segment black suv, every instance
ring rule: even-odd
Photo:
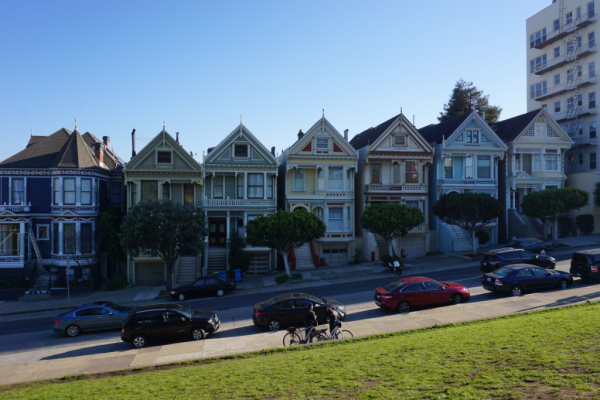
[[[537,255],[526,250],[510,248],[500,248],[502,249],[493,250],[485,254],[480,263],[480,270],[484,272],[491,272],[501,267],[513,264],[529,264],[541,267],[547,269],[554,269],[556,265],[556,261],[553,257],[537,254]]]
[[[571,275],[574,276],[581,277],[585,281],[592,281],[600,279],[600,249],[594,249],[590,250],[584,250],[575,252],[572,257],[570,271]]]
[[[207,333],[214,333],[220,328],[220,322],[216,314],[210,311],[192,310],[178,304],[158,304],[138,308],[131,311],[125,320],[122,329],[121,340],[131,343],[134,348],[141,348],[147,345],[148,341],[155,340],[161,340],[184,337],[189,337],[195,340],[201,340],[205,338]]]

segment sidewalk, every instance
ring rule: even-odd
[[[299,281],[292,281],[282,285],[276,285],[275,278],[286,273],[279,272],[266,276],[245,276],[242,281],[237,283],[237,289],[227,296],[235,296],[259,293],[266,293],[290,289],[299,289],[341,283],[360,281],[366,277],[385,273],[389,274],[389,270],[383,267],[381,261],[373,261],[348,266],[336,267],[324,267],[295,271],[303,274],[303,279]],[[116,291],[97,291],[90,294],[80,295],[71,297],[70,306],[66,297],[54,298],[49,297],[36,298],[0,303],[0,315],[7,315],[52,310],[68,309],[84,303],[105,300],[109,300],[122,305],[139,306],[171,300],[166,296],[158,297],[160,290],[164,290],[165,286],[153,287],[142,287],[138,286]],[[479,263],[479,259],[473,259],[467,256],[473,251],[464,251],[442,254],[429,255],[421,257],[404,259],[406,267],[402,276],[421,275],[438,270],[458,269],[471,266],[476,267]],[[559,243],[565,246],[554,251],[549,255],[557,255],[569,253],[579,248],[600,247],[600,234],[587,236],[559,239]],[[477,250],[481,253],[503,246],[494,246],[487,248]]]

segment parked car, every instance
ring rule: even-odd
[[[192,310],[178,304],[172,304],[167,303],[146,306],[138,308],[130,312],[122,327],[121,340],[131,343],[134,348],[144,348],[149,341],[166,340],[189,337],[194,340],[200,340],[205,339],[206,335],[217,331],[220,326],[220,322],[215,312],[202,310]]]
[[[192,298],[210,295],[214,295],[221,297],[227,292],[236,288],[235,282],[224,279],[220,277],[203,277],[197,279],[195,282],[177,287],[171,293],[171,298],[175,300],[183,301],[187,299]]]
[[[542,240],[537,238],[528,238],[523,238],[511,240],[506,246],[518,249],[522,249],[527,250],[536,254],[545,254],[542,252],[547,252],[553,249],[554,246],[551,242]]]
[[[464,286],[456,283],[448,282],[441,282],[425,277],[408,277],[396,280],[382,287],[376,289],[375,296],[375,302],[379,307],[390,310],[396,310],[400,312],[407,312],[414,307],[420,307],[432,305],[457,304],[470,300],[470,291]]]
[[[480,263],[480,270],[484,272],[490,272],[505,266],[515,264],[529,264],[539,266],[546,269],[554,269],[557,261],[552,257],[546,255],[536,254],[522,249],[506,248],[501,249],[493,250],[486,253],[485,254]]]
[[[335,300],[315,296],[301,293],[291,293],[278,296],[254,305],[254,311],[252,317],[254,325],[273,331],[292,326],[303,326],[304,322],[304,314],[307,308],[307,302],[312,302],[314,311],[320,323],[326,323],[326,309],[329,307],[335,308],[339,313],[342,319],[346,316],[346,311],[344,305]]]
[[[482,288],[493,292],[510,294],[514,296],[518,296],[526,292],[551,288],[556,288],[565,289],[573,283],[573,277],[567,272],[556,270],[551,270],[525,264],[518,264],[504,267],[490,273],[485,274],[482,279]]]
[[[600,249],[594,249],[590,250],[584,250],[575,252],[572,257],[571,262],[570,273],[574,276],[581,277],[585,281],[593,281],[600,280]]]
[[[134,308],[122,306],[108,301],[101,301],[84,304],[69,311],[61,314],[55,318],[55,323],[53,328],[54,332],[63,333],[71,337],[78,336],[81,332],[85,332],[120,328],[130,312]]]

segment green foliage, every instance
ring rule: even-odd
[[[23,281],[23,280],[19,278],[15,278],[11,277],[12,276],[7,274],[5,275],[0,275],[0,289],[24,288]]]
[[[424,222],[424,218],[423,213],[419,209],[401,204],[377,203],[367,206],[359,218],[359,222],[362,227],[372,233],[380,235],[384,239],[388,241],[405,236],[410,230],[418,226]]]
[[[111,278],[107,285],[106,290],[108,291],[112,291],[124,289],[128,287],[127,279],[125,276],[121,275],[116,275]]]
[[[355,264],[359,262],[362,254],[362,250],[358,248],[356,248],[355,251],[355,253],[353,257],[353,260]]]
[[[228,262],[231,270],[240,269],[242,274],[248,271],[251,263],[251,258],[249,254],[245,253],[242,249],[246,247],[244,240],[240,238],[236,232],[233,232],[230,237],[230,249]]]
[[[128,213],[124,218],[121,227],[122,232],[119,236],[122,245],[132,257],[137,257],[142,253],[151,257],[158,257],[165,261],[167,273],[167,290],[172,290],[172,274],[174,265],[179,256],[183,254],[197,254],[201,251],[206,233],[206,223],[202,207],[188,204],[177,204],[170,201],[158,201],[154,202],[141,202],[131,207]]]
[[[380,261],[382,261],[382,265],[388,269],[390,265],[394,260],[399,262],[401,268],[405,268],[405,265],[402,260],[401,257],[396,254],[392,255],[394,256],[384,255],[380,256]]]
[[[291,248],[298,248],[307,243],[324,235],[326,231],[326,226],[317,216],[302,209],[298,209],[292,212],[281,210],[273,214],[266,216],[261,216],[249,222],[246,227],[246,241],[248,245],[259,247],[267,247],[275,250],[282,255],[287,274],[291,276],[287,259],[287,256]]]
[[[444,112],[441,111],[437,121],[442,122],[468,112],[474,109],[481,113],[485,107],[485,120],[489,125],[498,121],[502,110],[499,106],[489,106],[489,95],[485,95],[473,85],[473,82],[468,82],[460,79],[456,84],[453,90],[448,103],[444,105]]]
[[[121,230],[121,226],[123,219],[121,211],[109,203],[106,209],[100,215],[100,229],[101,251],[106,251],[108,259],[117,265],[126,261],[126,254],[119,237]]]
[[[573,220],[570,216],[563,215],[558,219],[559,233],[560,237],[565,237],[570,236],[573,226]]]
[[[275,278],[276,283],[279,285],[283,284],[289,281],[299,280],[303,279],[303,277],[301,273],[294,273],[290,275],[292,276],[285,275],[279,276]]]
[[[490,236],[488,232],[484,230],[480,230],[476,232],[476,237],[479,241],[479,245],[484,245],[489,242],[490,238]]]
[[[594,199],[594,204],[599,207],[600,207],[600,182],[598,182],[595,184],[595,188],[593,193]]]
[[[576,225],[579,230],[585,235],[589,235],[593,232],[594,228],[594,216],[591,214],[581,214],[576,217]]]

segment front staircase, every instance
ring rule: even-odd
[[[390,254],[389,253],[389,248],[388,243],[384,238],[377,234],[373,234],[376,243],[379,250],[379,256],[381,260],[381,256]],[[396,250],[395,248],[394,251]]]
[[[296,270],[303,269],[313,269],[315,268],[310,247],[310,243],[306,243],[301,247],[293,250],[295,254],[296,260]]]
[[[472,250],[472,243],[468,233],[465,230],[458,226],[448,224],[447,226],[455,241],[455,251],[465,251]]]
[[[523,214],[519,215],[523,222],[526,228],[527,233],[527,237],[531,237],[543,240],[543,234],[533,222],[530,218]]]
[[[179,260],[177,279],[177,284],[185,284],[194,282],[196,279],[197,262],[198,258],[195,256],[181,256]]]
[[[214,272],[219,272],[227,269],[226,260],[226,251],[227,251],[225,247],[219,247],[215,246],[208,248],[208,274],[210,275]]]

